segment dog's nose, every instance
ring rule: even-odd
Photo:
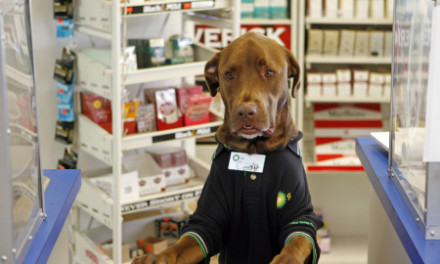
[[[251,103],[244,103],[237,106],[236,111],[236,113],[239,118],[246,119],[252,119],[256,116],[257,112],[257,107],[255,104]]]

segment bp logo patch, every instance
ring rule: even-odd
[[[286,194],[282,191],[279,191],[277,197],[277,209],[282,209],[291,198],[291,194],[290,192]]]
[[[234,161],[238,161],[240,157],[238,156],[240,155],[235,154],[233,157],[233,159]]]

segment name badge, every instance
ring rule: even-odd
[[[261,154],[252,154],[250,155],[246,153],[236,152],[231,152],[231,154],[228,169],[232,170],[252,172],[263,173],[265,161],[266,156]]]

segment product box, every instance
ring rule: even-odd
[[[254,6],[253,2],[251,3],[246,3],[242,2],[241,5],[241,18],[252,18],[254,15]]]
[[[324,30],[324,37],[323,54],[326,55],[336,56],[338,54],[339,42],[339,31],[337,30]]]
[[[366,82],[354,82],[353,85],[353,96],[356,97],[366,97],[368,93],[368,83]]]
[[[392,57],[393,51],[393,32],[391,31],[385,31],[385,35],[384,54],[385,57]]]
[[[381,98],[383,95],[383,86],[382,84],[378,84],[370,83],[369,85],[368,92],[368,96],[370,97],[374,97]]]
[[[339,0],[326,0],[325,5],[325,17],[332,18],[336,18],[338,15],[338,8]]]
[[[111,259],[113,259],[113,242],[111,241],[108,241],[98,244],[98,248],[99,248]],[[131,261],[129,245],[126,243],[122,243],[122,262],[129,262]]]
[[[334,154],[349,155],[355,155],[356,153],[355,149],[356,143],[356,139],[348,137],[315,137],[315,151],[316,155],[330,155]]]
[[[269,11],[271,20],[272,19],[284,19],[288,17],[288,5],[287,0],[270,0],[270,4]]]
[[[355,36],[355,40],[354,55],[357,56],[364,57],[369,56],[370,52],[369,48],[370,42],[370,33],[367,31],[356,31]]]
[[[372,1],[371,2],[371,17],[374,18],[385,18],[385,1],[383,0],[374,0]]]
[[[340,97],[348,97],[352,96],[351,88],[351,83],[338,83],[337,86],[337,95]]]
[[[322,95],[325,96],[335,97],[337,93],[337,91],[336,84],[323,84],[322,91]]]
[[[137,183],[139,179],[137,171],[130,171],[132,172],[123,173],[120,178],[120,187],[119,196],[122,203],[126,203],[134,201],[139,199],[139,188]],[[90,178],[90,181],[109,196],[109,197],[113,197],[113,180],[114,178],[112,174],[106,174],[104,175]]]
[[[308,47],[307,51],[308,55],[321,55],[323,51],[323,46],[324,34],[323,30],[317,29],[310,29],[308,32]]]
[[[323,4],[323,0],[309,0],[309,16],[312,17],[322,17]]]
[[[351,83],[352,77],[352,73],[350,69],[337,69],[336,72],[337,82],[340,83]]]
[[[139,100],[135,100],[125,103],[124,104],[124,110],[123,114],[124,120],[128,121],[132,121],[136,119],[137,114],[140,102]]]
[[[383,88],[383,97],[388,98],[392,97],[391,96],[391,84],[385,84]]]
[[[137,130],[140,133],[156,131],[157,130],[156,125],[156,119],[155,108],[154,104],[145,104],[143,105],[139,105],[136,118]]]
[[[58,121],[67,122],[72,122],[76,120],[74,105],[71,103],[65,103],[61,102],[57,104],[58,112]]]
[[[372,56],[376,56],[381,57],[385,54],[383,53],[384,49],[384,32],[382,31],[371,31],[370,34],[370,55]]]
[[[270,18],[270,14],[269,10],[270,8],[269,0],[254,0],[254,18]]]
[[[354,0],[340,0],[340,16],[343,18],[353,18],[354,16]]]
[[[81,104],[81,112],[88,117],[93,121],[98,124],[111,122],[112,118],[111,107],[111,102],[104,98],[95,94],[80,92]]]
[[[369,17],[369,11],[370,5],[369,0],[356,0],[355,13],[355,17],[358,18],[362,18],[364,19]]]
[[[308,84],[307,87],[307,95],[310,96],[321,96],[322,94],[322,85],[320,84]]]
[[[170,41],[172,52],[172,57],[177,58],[181,58],[185,59],[182,61],[187,62],[193,62],[194,60],[194,54],[193,41],[191,38],[181,37],[174,37],[170,39]]]
[[[73,92],[74,88],[73,87],[73,83],[69,84],[65,84],[60,82],[57,82],[56,87],[57,85],[57,100],[58,98],[59,102],[66,103],[73,103]]]
[[[341,30],[340,37],[340,44],[339,55],[342,56],[353,56],[354,50],[355,35],[355,31],[353,30]]]
[[[307,72],[306,74],[307,84],[318,84],[322,83],[322,74],[318,72]]]
[[[145,153],[141,155],[134,155],[124,156],[122,162],[122,171],[125,172],[136,171],[138,174],[138,180],[134,183],[137,183],[139,196],[143,196],[151,194],[165,191],[166,185],[165,175],[163,174],[162,170],[156,162],[150,153]]]
[[[157,237],[151,237],[149,236],[137,242],[138,246],[143,249],[145,253],[149,253],[158,254],[169,247],[168,246],[167,240]]]
[[[370,74],[368,70],[353,70],[353,78],[354,82],[368,82],[369,80],[369,74]]]
[[[166,60],[165,55],[165,40],[161,38],[156,38],[152,39],[148,39],[147,44],[149,57],[148,64],[147,62],[148,67],[152,67],[157,66],[164,65]]]
[[[188,126],[193,125],[207,123],[209,122],[209,109],[212,98],[210,95],[203,95],[203,86],[195,86],[191,87],[184,87],[176,89],[177,99],[177,103],[180,110],[183,115],[183,120],[184,126]]]
[[[333,84],[337,82],[337,77],[336,73],[322,73],[322,80],[323,84]]]
[[[166,218],[157,219],[155,220],[156,232],[156,236],[159,237],[168,237],[179,238],[181,235],[181,231],[186,222],[186,219],[182,218],[176,218],[164,217]]]
[[[183,121],[180,110],[177,106],[176,95],[174,88],[162,88],[158,89],[144,89],[145,99],[147,103],[154,103],[156,108],[156,114],[157,130],[163,130],[177,128],[183,126]]]
[[[178,148],[166,147],[168,148],[151,147],[146,151],[153,156],[156,161],[161,169],[165,177],[166,186],[187,183],[189,180],[189,168],[188,164],[185,150]]]
[[[370,75],[369,80],[370,84],[384,84],[385,82],[385,75],[382,73],[371,72]]]

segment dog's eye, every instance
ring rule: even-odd
[[[229,71],[228,73],[227,71],[224,75],[225,78],[229,80],[233,80],[235,77],[233,73]]]
[[[272,77],[274,75],[274,71],[270,70],[266,70],[265,73],[265,77]]]

